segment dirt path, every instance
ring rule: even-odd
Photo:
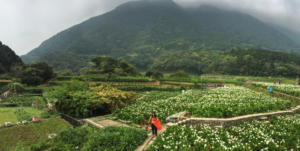
[[[147,145],[153,142],[154,140],[153,135],[152,137],[152,132],[149,136],[148,134],[148,138],[144,141],[145,142],[136,149],[134,150],[137,151],[143,151],[145,147],[149,146]],[[163,130],[158,130],[158,136],[161,132],[162,134],[167,128],[167,126],[165,126],[161,129]]]

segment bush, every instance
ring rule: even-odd
[[[177,77],[189,77],[188,74],[182,71],[181,71],[174,73],[170,74],[170,78]]]
[[[35,63],[31,64],[28,68],[23,71],[20,78],[21,78],[22,83],[29,85],[37,85],[41,84],[46,81],[52,78],[54,74],[52,68],[45,63],[43,62],[39,62],[41,63]]]
[[[18,121],[21,121],[19,122],[24,121],[26,120],[27,121],[31,121],[32,119],[32,118],[29,113],[23,110],[24,111],[16,111],[15,113],[17,117]]]
[[[135,150],[138,146],[142,144],[147,137],[147,132],[142,129],[133,128],[125,127],[119,127],[114,126],[110,127],[107,127],[103,129],[96,131],[91,135],[90,140],[86,143],[88,144],[81,149],[84,151],[97,150],[101,150],[105,151],[106,150],[131,151]]]
[[[57,71],[55,72],[59,75],[66,76],[72,76],[73,74],[73,72],[69,69],[66,69]]]
[[[84,83],[77,81],[73,80],[67,84],[62,84],[62,86],[58,87],[52,91],[47,91],[45,94],[46,97],[51,98],[55,98],[56,100],[55,105],[58,111],[65,114],[75,117],[81,118],[82,117],[88,117],[92,115],[97,111],[105,113],[109,113],[113,110],[119,108],[123,108],[126,104],[130,104],[135,103],[136,99],[134,97],[135,93],[131,92],[124,92],[110,86],[94,87],[87,87]]]
[[[154,71],[148,70],[145,75],[147,77],[153,77],[154,79],[158,79],[163,78],[163,74],[160,72],[156,70]]]
[[[11,80],[13,78],[7,73],[3,74],[0,76],[0,79]]]
[[[61,131],[58,135],[54,137],[54,143],[56,143],[52,150],[54,151],[69,150],[73,150],[76,146],[80,146],[86,139],[85,137],[88,133],[89,132],[85,129],[69,129],[67,130]]]
[[[39,94],[43,93],[43,89],[33,88],[27,88],[23,91],[28,94]]]
[[[236,77],[235,80],[241,82],[246,82],[246,79],[243,77]]]

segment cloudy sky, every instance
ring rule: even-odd
[[[120,4],[130,1],[131,0],[0,0],[0,41],[10,47],[19,55],[23,55],[40,45],[40,43],[61,31],[86,20],[94,16],[100,15],[112,10]],[[173,0],[178,4],[186,7],[199,6],[202,4],[209,4],[224,8],[226,9],[235,10],[247,13],[263,21],[272,23],[291,29],[300,31],[300,0]]]

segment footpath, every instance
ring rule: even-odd
[[[145,128],[137,125],[131,123],[133,122],[127,121],[119,120],[115,117],[99,116],[97,117],[96,117],[84,119],[82,120],[89,124],[94,126],[100,129],[109,126],[119,126],[130,127],[141,128]],[[152,137],[152,132],[150,133],[148,133],[148,137],[147,138],[142,145],[141,145],[134,151],[142,151],[156,139]],[[158,130],[158,134],[162,133],[166,130],[166,126],[163,126],[162,130]]]
[[[155,139],[152,135],[152,131],[149,136],[148,134],[148,138],[144,141],[145,142],[136,149],[134,150],[137,151],[141,151],[146,150],[147,147],[151,144],[152,144]],[[163,130],[158,130],[157,134],[158,133],[159,134],[164,132],[167,128],[165,125],[162,129]]]

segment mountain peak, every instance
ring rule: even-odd
[[[204,4],[202,5],[198,8],[198,12],[213,13],[219,12],[223,12],[227,10],[224,10],[211,5]]]

